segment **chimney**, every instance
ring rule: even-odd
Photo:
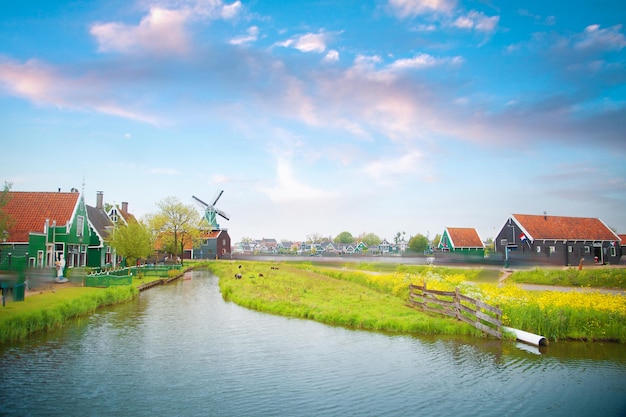
[[[543,214],[544,214],[544,220],[548,221],[546,220],[548,220],[547,213],[545,210]]]
[[[127,212],[128,212],[128,202],[122,202],[122,211]]]
[[[103,193],[102,191],[98,191],[97,194],[96,208],[99,209],[103,209]]]

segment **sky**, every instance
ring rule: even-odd
[[[102,190],[106,204],[128,203],[129,211],[139,218],[158,211],[157,202],[171,196],[202,211],[192,195],[210,203],[220,189],[224,191],[216,206],[231,218],[220,222],[235,243],[245,237],[299,241],[311,236],[333,237],[346,230],[355,236],[370,232],[392,241],[396,234],[436,236],[449,227],[474,227],[483,239],[494,238],[512,213],[598,217],[619,233],[626,233],[626,8],[620,0],[571,1],[353,0],[334,1],[108,0],[83,1],[25,0],[0,4],[0,183],[11,182],[13,191],[83,191],[87,204],[95,206],[97,192]]]

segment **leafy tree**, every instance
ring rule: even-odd
[[[171,246],[174,259],[177,259],[179,251],[182,253],[182,249],[185,242],[191,240],[199,238],[198,226],[200,222],[201,217],[194,206],[181,203],[176,197],[167,197],[156,204],[161,211],[150,217],[150,226],[166,244],[171,239]]]
[[[421,234],[417,234],[416,236],[412,237],[409,241],[409,249],[414,252],[418,253],[422,253],[428,249],[429,247],[429,243],[428,238]]]
[[[437,248],[439,245],[441,239],[441,235],[440,234],[436,234],[432,241],[432,246],[433,248]]]
[[[0,242],[7,238],[8,231],[13,225],[15,221],[9,214],[4,211],[4,208],[8,203],[11,197],[9,193],[13,183],[5,182],[3,189],[0,193]]]
[[[398,244],[405,239],[405,233],[403,230],[402,232],[398,231],[394,237],[394,242],[396,245]]]
[[[344,232],[339,233],[333,240],[334,243],[338,243],[347,244],[352,243],[354,242],[354,238],[352,234],[351,233],[347,231],[342,231]]]
[[[309,235],[307,235],[307,243],[314,243],[318,242],[323,241],[324,237],[319,233],[313,233]]]
[[[485,243],[485,248],[484,253],[486,257],[495,251],[495,247],[494,243],[493,238],[489,237],[484,243]]]
[[[369,247],[376,245],[378,245],[381,241],[380,237],[373,233],[369,233],[365,235],[364,235],[362,239],[363,242]]]
[[[153,246],[152,236],[148,227],[144,223],[132,221],[125,225],[117,225],[109,239],[109,243],[116,251],[120,255],[126,259],[127,265],[135,265],[137,259],[146,258],[152,254]]]

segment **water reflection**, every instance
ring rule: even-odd
[[[457,337],[416,337],[385,335],[332,327],[304,320],[275,317],[248,310],[222,300],[215,277],[196,271],[192,278],[171,286],[154,288],[142,294],[136,302],[104,309],[59,331],[46,334],[27,342],[0,347],[3,370],[0,376],[3,397],[16,400],[1,402],[0,415],[187,416],[269,416],[322,416],[353,415],[366,416],[459,415],[501,416],[510,415],[533,416],[546,412],[552,415],[623,415],[626,374],[625,352],[621,345],[553,344],[541,355],[517,347],[515,343]]]

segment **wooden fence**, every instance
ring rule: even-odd
[[[457,287],[454,292],[450,291],[427,290],[425,282],[423,286],[410,284],[409,303],[413,306],[420,308],[425,311],[432,312],[449,316],[465,322],[486,333],[500,339],[502,338],[502,312],[500,308],[491,306],[481,301],[460,294]]]

